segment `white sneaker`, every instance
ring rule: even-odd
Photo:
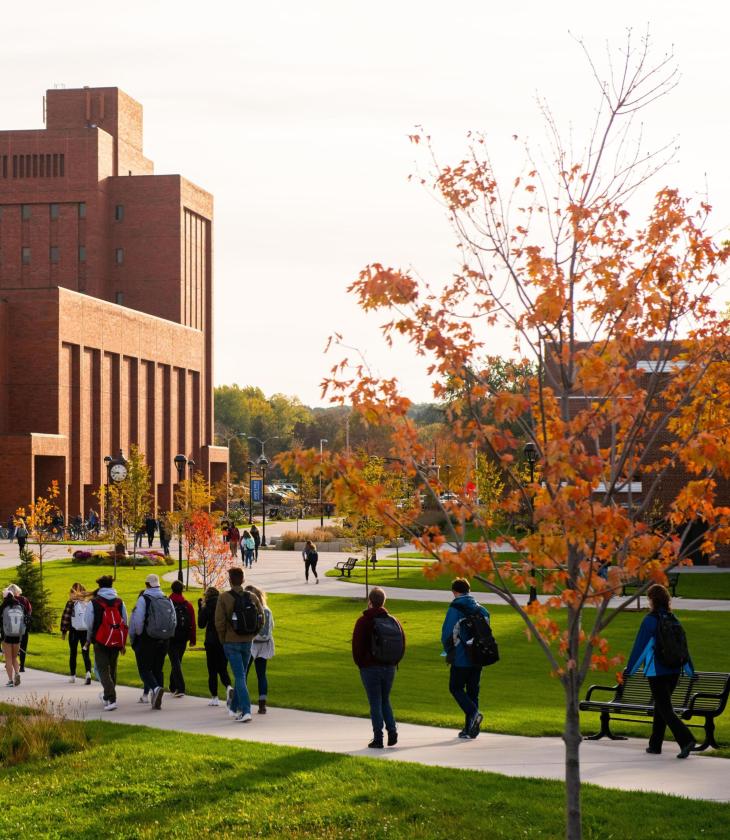
[[[91,673],[87,671],[86,674],[85,681],[85,685],[90,685],[92,681]]]
[[[100,692],[98,696],[100,701],[104,704],[106,704],[106,700],[105,696],[103,692]]]
[[[241,722],[243,723],[252,721],[252,715],[249,713],[239,713],[235,718],[235,722]]]
[[[232,685],[228,685],[226,692],[226,705],[230,708],[233,696],[234,696],[234,688]]]
[[[237,718],[239,717],[239,713],[229,709],[228,712],[229,717],[238,719]]]
[[[211,698],[208,704],[210,706],[219,706],[220,704],[219,698],[217,696],[212,698]]]
[[[76,680],[76,676],[75,675],[71,675],[69,679],[69,683],[74,684]]]
[[[110,711],[115,710],[119,707],[118,706],[116,702],[111,702],[104,706],[104,711]]]
[[[149,698],[148,693],[143,693],[138,700],[138,703],[142,704],[146,704],[149,702]]]
[[[14,687],[14,682],[12,679],[6,683],[6,687]]]

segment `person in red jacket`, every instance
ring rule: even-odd
[[[390,695],[397,667],[405,652],[405,635],[401,625],[384,607],[386,597],[382,588],[374,587],[369,594],[368,607],[355,624],[352,640],[352,653],[355,663],[358,667],[370,706],[370,713],[374,736],[368,747],[378,749],[383,748],[383,728],[384,724],[388,734],[387,745],[394,746],[397,742],[398,736],[396,723],[390,702]]]
[[[183,595],[183,585],[181,581],[176,580],[172,582],[170,599],[175,606],[176,617],[177,621],[174,635],[169,642],[168,654],[171,666],[169,688],[170,693],[176,698],[185,696],[185,682],[182,670],[181,664],[188,642],[193,647],[196,643],[196,618],[193,606]]]

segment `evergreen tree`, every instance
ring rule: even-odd
[[[51,592],[43,586],[39,564],[31,550],[26,547],[21,553],[21,563],[16,567],[15,582],[21,589],[24,596],[31,602],[32,612],[30,627],[30,632],[52,632],[55,621],[55,612],[50,606]]]

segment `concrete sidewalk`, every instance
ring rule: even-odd
[[[119,710],[105,713],[98,698],[99,684],[68,683],[65,676],[33,670],[24,673],[21,687],[0,689],[1,700],[26,705],[42,695],[62,702],[85,718],[172,730],[390,760],[398,760],[436,766],[494,772],[515,777],[535,777],[559,780],[564,779],[564,747],[560,738],[531,738],[483,733],[474,741],[458,740],[455,730],[408,724],[399,725],[399,744],[395,747],[372,751],[365,746],[372,736],[368,719],[271,708],[266,716],[255,714],[252,723],[238,724],[228,717],[226,706],[208,707],[206,698],[188,697],[175,699],[166,694],[161,712],[138,703],[139,689],[118,687]],[[669,741],[660,757],[645,754],[646,741],[632,740],[620,742],[584,742],[581,748],[581,780],[608,788],[674,794],[700,800],[730,801],[730,760],[693,756],[683,762],[676,759],[677,746]]]

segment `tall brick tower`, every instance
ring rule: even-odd
[[[94,494],[106,479],[103,458],[138,443],[152,469],[156,504],[160,510],[171,510],[176,475],[172,459],[178,451],[193,458],[206,477],[215,482],[227,474],[227,450],[213,446],[212,336],[212,196],[179,175],[153,175],[153,163],[143,155],[142,106],[116,87],[48,90],[45,99],[45,129],[0,131],[0,521],[40,493],[56,478],[62,489],[62,508],[71,515],[99,506]]]

